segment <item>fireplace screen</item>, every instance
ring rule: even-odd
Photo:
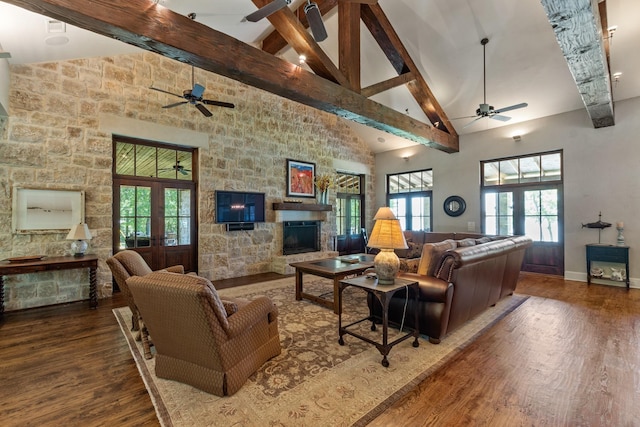
[[[284,228],[283,237],[283,255],[289,255],[310,252],[320,251],[320,221],[287,221],[282,223]]]

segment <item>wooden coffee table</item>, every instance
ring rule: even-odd
[[[339,285],[340,281],[348,276],[361,274],[367,269],[372,267],[375,255],[369,254],[355,254],[334,258],[330,258],[289,264],[296,270],[296,300],[301,300],[304,298],[333,309],[335,314],[339,314]],[[333,279],[333,299],[331,300],[303,292],[303,273],[309,274],[326,278]]]

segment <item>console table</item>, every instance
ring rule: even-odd
[[[13,262],[5,261],[0,261],[0,320],[4,314],[4,276],[9,275],[22,274],[70,269],[89,268],[89,278],[90,283],[89,298],[90,308],[96,308],[98,304],[96,287],[97,283],[96,273],[98,264],[98,257],[94,255],[87,255],[80,257],[71,256],[51,257],[44,257],[38,260]]]
[[[626,275],[625,279],[627,290],[630,286],[629,259],[629,246],[620,246],[601,244],[586,244],[586,256],[587,268],[588,284],[591,284],[591,279],[594,278],[608,280],[612,279],[609,277],[604,277],[592,276],[592,263],[595,261],[623,264],[625,265]]]

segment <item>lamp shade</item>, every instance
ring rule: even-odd
[[[369,238],[367,246],[374,248],[387,249],[407,249],[408,247],[398,219],[397,219],[389,207],[381,207],[374,218],[375,222],[373,229]]]
[[[80,223],[72,226],[70,231],[66,238],[68,240],[90,240],[92,237],[88,227],[86,223]]]

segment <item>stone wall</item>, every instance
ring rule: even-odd
[[[178,93],[191,87],[191,67],[152,53],[15,66],[11,66],[10,117],[0,136],[0,258],[32,254],[57,255],[69,254],[69,242],[65,240],[66,233],[36,234],[13,234],[11,230],[12,188],[19,187],[86,190],[86,221],[91,230],[90,252],[99,255],[98,284],[99,297],[111,296],[111,274],[104,261],[111,254],[112,192],[112,133],[100,132],[101,118],[107,115],[136,120],[143,126],[161,125],[208,134],[208,147],[199,149],[199,249],[199,274],[214,280],[269,271],[272,259],[281,255],[282,228],[271,208],[271,203],[282,201],[286,193],[285,163],[287,158],[315,162],[318,173],[332,173],[334,159],[346,160],[362,165],[373,171],[374,157],[364,142],[336,117],[201,70],[196,70],[196,81],[206,87],[205,97],[236,103],[235,110],[211,107],[213,117],[206,118],[190,104],[166,110],[161,107],[178,99],[148,89],[150,85]],[[6,311],[88,298],[87,272],[71,270],[60,274],[40,274],[6,277],[5,304]],[[214,223],[213,194],[218,188],[265,192],[267,199],[267,222],[257,225],[254,231],[227,232],[224,226]],[[322,245],[324,251],[332,249],[331,237],[335,232],[335,216],[330,212],[323,224]],[[366,218],[372,218],[374,206],[374,176],[366,177],[367,207]],[[335,202],[335,193],[330,193],[330,202]],[[178,142],[189,146],[187,140]]]

